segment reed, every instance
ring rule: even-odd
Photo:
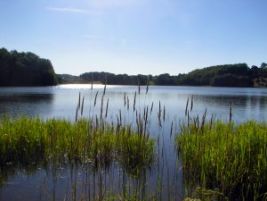
[[[232,105],[230,105],[229,116],[227,123],[216,121],[213,116],[208,120],[207,108],[202,116],[193,116],[194,101],[193,96],[187,99],[184,114],[184,122],[181,126],[179,134],[175,137],[177,121],[171,120],[164,102],[153,102],[140,107],[140,96],[148,94],[149,88],[149,78],[145,90],[141,91],[140,82],[130,103],[129,95],[123,94],[123,107],[116,112],[112,111],[112,104],[106,91],[106,82],[102,93],[93,91],[93,82],[91,86],[90,101],[90,110],[88,119],[83,118],[85,105],[85,96],[79,93],[74,122],[62,119],[47,119],[20,117],[16,119],[5,117],[0,119],[0,184],[6,179],[1,171],[5,169],[9,170],[18,166],[22,168],[30,166],[51,166],[56,167],[64,165],[71,166],[70,170],[78,165],[89,167],[88,174],[93,177],[93,192],[91,197],[90,183],[88,200],[166,200],[178,200],[182,200],[183,195],[177,195],[177,189],[172,189],[172,179],[168,151],[172,149],[173,144],[162,135],[169,135],[170,141],[174,138],[183,169],[183,177],[186,190],[185,196],[191,196],[185,200],[264,200],[267,196],[267,124],[251,121],[237,125],[233,121]],[[106,186],[105,173],[114,167],[119,169],[119,173],[113,174],[118,177],[122,174],[123,192],[111,189],[110,196]],[[146,170],[151,167],[157,174],[155,192],[145,194],[144,187],[150,185],[145,179]],[[159,136],[153,135],[155,139],[150,138],[151,120],[159,130]],[[133,120],[128,124],[124,113],[133,115]],[[78,200],[77,189],[76,185],[73,191],[74,200]],[[91,113],[91,106],[98,111]]]
[[[261,200],[265,197],[267,190],[267,124],[258,122],[251,121],[244,123],[238,125],[232,122],[226,123],[220,121],[214,122],[213,117],[210,122],[205,122],[206,114],[203,116],[200,128],[193,123],[188,126],[182,126],[181,133],[177,135],[176,142],[180,158],[183,163],[183,169],[185,178],[185,182],[188,187],[193,188],[199,187],[203,189],[210,189],[223,194],[225,199],[234,200]]]
[[[121,131],[120,135],[117,136],[116,143],[115,142],[117,149],[118,153],[117,158],[120,163],[125,170],[131,175],[136,177],[140,176],[141,172],[142,171],[147,167],[148,167],[152,164],[154,157],[154,141],[150,140],[148,140],[148,137],[143,135],[132,135],[131,133],[131,129],[130,127],[126,128],[124,127]]]
[[[0,163],[1,167],[5,166],[9,164],[22,166],[39,163],[44,164],[50,163],[54,164],[79,163],[83,164],[90,163],[95,167],[107,167],[113,162],[118,162],[124,166],[130,167],[136,169],[151,165],[154,155],[154,141],[147,136],[140,135],[128,126],[123,126],[118,130],[114,129],[108,123],[102,122],[103,126],[99,126],[99,124],[86,119],[82,119],[72,122],[66,120],[52,119],[44,120],[36,118],[21,117],[17,119],[13,119],[7,117],[0,119]]]

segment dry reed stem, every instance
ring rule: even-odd
[[[100,92],[97,91],[95,95],[94,102],[94,108],[96,106],[98,94]]]

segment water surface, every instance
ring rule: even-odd
[[[136,109],[142,111],[144,107],[153,107],[149,123],[149,131],[152,137],[160,140],[157,151],[161,157],[154,166],[145,171],[141,179],[132,178],[115,164],[110,170],[102,170],[95,172],[86,167],[36,167],[27,169],[1,170],[2,184],[0,188],[0,200],[16,201],[55,200],[78,200],[84,197],[91,198],[104,191],[119,192],[124,188],[129,191],[136,188],[145,194],[160,189],[157,195],[159,199],[168,200],[168,196],[176,200],[181,200],[185,190],[183,186],[181,166],[181,162],[177,160],[173,139],[169,132],[173,121],[175,129],[178,133],[180,122],[185,121],[185,109],[188,98],[193,98],[193,109],[191,115],[202,115],[206,109],[210,118],[211,115],[228,122],[230,105],[232,105],[233,121],[242,122],[248,120],[267,121],[267,89],[259,88],[230,88],[208,87],[176,87],[150,86],[147,94],[145,86],[141,88],[140,95],[136,86],[107,86],[106,93],[103,101],[104,109],[108,100],[109,102],[107,121],[116,122],[120,113],[124,123],[135,124],[135,114],[133,110],[134,94],[137,93],[136,100]],[[7,115],[14,117],[23,116],[38,116],[42,118],[64,118],[74,121],[79,96],[84,99],[84,108],[83,117],[93,118],[101,113],[101,97],[103,93],[104,85],[94,85],[92,90],[90,85],[61,85],[53,87],[10,87],[0,88],[0,116]],[[161,127],[159,126],[158,117],[159,106],[166,111],[166,118]],[[129,109],[125,103],[125,97],[129,98]],[[95,97],[98,91],[95,107],[94,105]]]

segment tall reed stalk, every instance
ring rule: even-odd
[[[266,194],[267,190],[267,124],[251,121],[238,125],[232,122],[226,123],[220,121],[214,122],[213,117],[210,122],[204,121],[206,115],[203,115],[202,123],[199,130],[192,122],[189,126],[182,126],[181,133],[177,135],[176,139],[177,147],[179,151],[179,156],[183,163],[183,168],[185,179],[187,186],[195,188],[199,186],[203,189],[210,189],[223,195],[224,199],[237,200],[263,200]],[[203,195],[208,191],[203,191]]]

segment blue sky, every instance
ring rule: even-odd
[[[230,63],[246,62],[250,65],[258,65],[262,62],[267,62],[267,0],[261,0],[134,0],[0,0],[0,47],[5,47],[10,50],[15,49],[22,51],[31,51],[51,60],[57,73],[63,73],[78,74],[89,71],[105,71],[117,73],[141,74],[155,74],[166,73],[175,74],[187,72],[193,69],[212,65]]]

